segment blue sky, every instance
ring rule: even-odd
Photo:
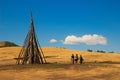
[[[34,26],[36,30],[37,36],[40,44],[44,47],[44,46],[63,47],[71,49],[86,50],[88,49],[99,50],[111,51],[120,52],[120,24],[120,1],[118,0],[0,0],[0,41],[11,41],[16,43],[20,45],[22,45],[28,31],[30,23],[30,11],[32,11],[34,22]]]

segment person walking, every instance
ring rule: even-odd
[[[80,64],[83,64],[83,60],[84,60],[81,54],[80,57]]]
[[[78,62],[78,54],[76,54],[75,59],[76,65]]]
[[[74,54],[72,54],[71,59],[72,64],[74,64]]]

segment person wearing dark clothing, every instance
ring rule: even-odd
[[[72,54],[71,59],[72,64],[74,64],[74,54]]]
[[[82,64],[84,59],[83,58],[81,54],[80,56],[80,64]]]
[[[76,54],[75,58],[75,62],[78,63],[78,54]]]

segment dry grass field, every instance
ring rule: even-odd
[[[16,58],[17,57],[19,53],[21,48],[19,47],[8,47],[4,48],[0,48],[0,80],[120,80],[120,54],[114,53],[103,53],[91,52],[75,50],[71,50],[60,48],[56,48],[48,47],[42,48],[43,51],[47,61],[49,64],[31,65],[16,65],[16,62],[14,58]],[[71,54],[82,54],[82,55],[84,59],[84,64],[80,65],[81,64],[71,64],[70,60]]]

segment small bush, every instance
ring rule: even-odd
[[[107,53],[106,52],[101,50],[97,50],[97,52],[103,53]]]
[[[86,50],[89,52],[94,52],[90,49]]]
[[[110,53],[114,53],[114,51],[110,51],[112,52],[108,52]]]

